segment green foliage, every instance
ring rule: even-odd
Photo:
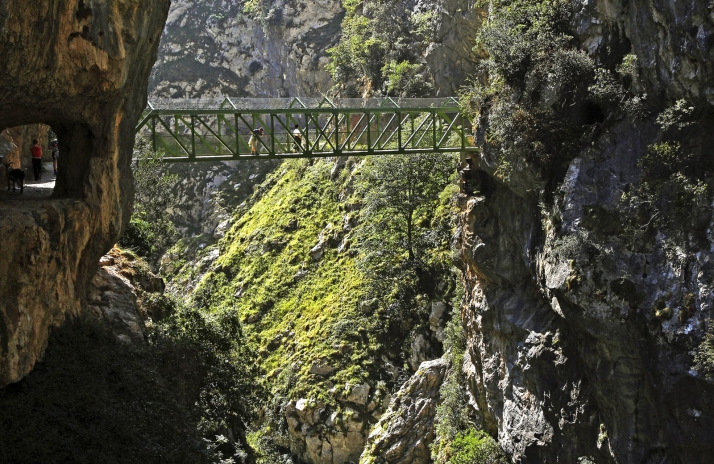
[[[694,357],[694,368],[700,373],[710,380],[714,380],[714,330],[710,329],[705,335],[704,339],[695,352]]]
[[[437,407],[435,425],[436,439],[432,446],[432,459],[439,464],[448,463],[451,450],[451,445],[460,433],[473,428],[473,419],[466,387],[466,380],[463,370],[466,342],[459,312],[455,312],[446,327],[445,354],[450,362],[450,368],[440,390],[441,403]]]
[[[155,325],[150,336],[153,345],[164,352],[171,361],[172,368],[178,370],[195,382],[195,404],[200,412],[199,430],[205,437],[214,437],[230,431],[243,429],[248,422],[254,419],[256,401],[262,395],[257,380],[259,371],[254,363],[255,355],[245,343],[237,311],[226,311],[210,314],[192,308],[177,301],[175,311],[168,317]]]
[[[131,251],[114,249],[111,253],[124,276],[135,282],[140,303],[140,313],[147,322],[148,344],[126,346],[102,325],[90,319],[69,322],[52,334],[45,358],[30,375],[17,386],[10,386],[0,391],[0,462],[82,462],[231,463],[248,459],[244,434],[247,423],[255,419],[257,397],[262,397],[254,355],[246,344],[236,312],[227,311],[211,314],[192,308],[172,295],[150,291],[142,285],[153,286],[149,265]],[[3,449],[12,442],[12,450]],[[42,446],[29,446],[34,441]]]
[[[370,269],[385,264],[388,266],[400,260],[399,255],[405,252],[410,261],[423,256],[430,245],[427,230],[430,223],[429,216],[439,198],[439,194],[453,181],[455,170],[455,158],[442,154],[415,154],[417,155],[375,157],[366,162],[361,173],[360,189],[363,194],[363,216],[370,225],[362,229],[364,238],[361,242],[362,259],[370,264]]]
[[[690,229],[696,208],[706,208],[710,194],[710,188],[707,180],[708,170],[708,161],[705,154],[695,147],[696,151],[685,150],[679,141],[671,140],[649,145],[645,154],[638,164],[643,170],[643,180],[631,190],[623,193],[621,204],[630,215],[626,220],[630,229],[653,230],[658,227],[668,227]],[[667,115],[665,119],[675,127],[677,123]]]
[[[132,349],[118,342],[114,335],[95,323],[80,320],[69,323],[52,333],[44,358],[28,376],[19,383],[0,388],[0,462],[17,464],[70,462],[77,463],[206,463],[213,462],[217,455],[208,451],[195,427],[197,418],[190,411],[190,404],[185,403],[181,386],[167,370],[162,353],[151,349]]]
[[[205,314],[218,315],[226,312],[240,314],[245,342],[258,356],[257,361],[266,374],[259,382],[267,393],[260,402],[261,421],[250,430],[249,440],[261,463],[285,462],[287,435],[285,408],[289,401],[303,397],[323,401],[329,408],[338,408],[336,400],[328,391],[331,387],[385,379],[385,391],[396,386],[382,357],[388,357],[392,365],[403,366],[401,351],[412,328],[427,324],[429,301],[447,298],[453,288],[449,244],[454,218],[451,182],[420,194],[425,202],[413,214],[415,250],[423,250],[415,259],[419,268],[409,261],[404,241],[388,237],[396,248],[382,253],[402,268],[398,278],[378,288],[357,263],[364,241],[374,241],[370,233],[361,232],[390,217],[385,211],[365,216],[361,174],[350,175],[370,168],[356,168],[357,160],[347,160],[348,169],[330,179],[334,163],[323,160],[291,160],[285,162],[257,188],[254,196],[236,211],[233,227],[219,243],[205,248],[200,253],[208,253],[218,248],[220,256],[202,278],[189,300]],[[309,373],[312,362],[320,359],[336,370],[331,374],[323,376]],[[178,288],[192,276],[168,276]],[[314,258],[310,251],[322,239],[322,255]],[[401,300],[410,309],[407,316],[395,309]],[[436,290],[437,275],[443,275],[442,268],[450,278],[437,277],[442,289]],[[451,172],[456,161],[444,155]],[[396,158],[397,164],[406,162],[405,158]]]
[[[477,431],[472,429],[465,433],[458,434],[451,445],[451,456],[447,462],[449,464],[507,464],[508,461],[497,442],[483,431]]]
[[[639,62],[637,56],[631,53],[624,56],[622,62],[616,67],[616,71],[621,77],[630,79],[626,83],[630,83],[639,77]]]
[[[633,65],[633,59],[628,62],[623,61],[618,69],[624,73],[619,79],[608,70],[603,68],[599,68],[595,69],[595,77],[594,82],[588,89],[591,100],[601,105],[610,112],[616,114],[623,114],[633,119],[642,119],[646,114],[646,109],[644,105],[646,99],[646,95],[634,95],[624,87],[623,81],[630,82],[633,78],[635,71],[631,68]]]
[[[282,18],[282,10],[280,6],[273,6],[273,0],[247,0],[243,5],[243,13],[257,21],[264,29],[270,24],[278,23]]]
[[[421,12],[414,12],[410,18],[410,21],[414,29],[411,31],[416,35],[422,37],[422,43],[427,46],[436,40],[437,20],[437,14],[432,10]]]
[[[237,211],[234,225],[218,245],[221,255],[214,266],[216,270],[205,275],[192,296],[193,303],[212,315],[235,311],[242,318],[246,345],[259,354],[258,362],[266,374],[259,382],[268,393],[261,400],[261,407],[265,412],[264,420],[250,434],[251,445],[257,449],[262,463],[282,462],[282,448],[286,434],[284,408],[288,401],[300,398],[326,398],[327,383],[363,382],[380,368],[373,360],[383,347],[372,330],[378,321],[366,321],[357,306],[364,294],[363,279],[348,252],[339,253],[336,249],[339,242],[331,238],[320,259],[313,259],[309,252],[329,223],[334,234],[342,234],[345,212],[338,200],[342,186],[330,180],[331,163],[323,160],[289,160],[256,189],[256,195]],[[326,359],[336,370],[330,377],[309,374],[311,362],[318,359]]]
[[[431,89],[431,85],[425,81],[423,75],[419,73],[421,65],[417,64],[412,64],[406,61],[398,63],[391,61],[386,63],[382,71],[386,78],[386,87],[388,95],[403,97],[418,97],[427,94]]]
[[[135,185],[135,196],[134,211],[127,230],[119,243],[122,247],[132,248],[155,265],[167,249],[172,245],[176,238],[176,232],[168,210],[175,205],[176,199],[172,194],[172,190],[179,178],[175,175],[167,174],[162,153],[153,151],[145,139],[138,137],[135,144],[132,167]]]
[[[599,125],[607,120],[608,115],[638,117],[644,113],[643,103],[645,96],[634,95],[622,85],[627,77],[627,89],[637,72],[636,59],[631,55],[626,56],[619,68],[622,74],[614,75],[609,71],[598,67],[586,53],[573,46],[573,39],[568,30],[573,7],[568,0],[540,1],[512,0],[481,1],[481,6],[488,6],[488,13],[477,39],[476,48],[488,57],[481,62],[482,76],[462,91],[461,101],[465,110],[477,125],[476,144],[487,149],[487,153],[497,161],[496,176],[508,182],[513,172],[533,166],[546,180],[562,176],[568,162],[589,144]]]
[[[570,38],[564,34],[571,14],[570,4],[567,0],[544,1],[516,0],[499,0],[480,3],[490,3],[490,13],[484,26],[479,33],[476,46],[487,51],[489,56],[488,69],[489,73],[502,76],[508,84],[518,87],[523,85],[526,75],[536,62],[547,62],[554,50],[563,50],[567,45]]]
[[[415,97],[424,96],[431,92],[431,87],[419,73],[420,69],[418,47],[429,41],[433,35],[435,19],[433,12],[412,14],[403,1],[387,2],[380,0],[343,0],[346,14],[342,24],[342,37],[336,46],[328,50],[331,60],[326,69],[331,73],[340,93],[344,96],[369,95],[377,94]]]
[[[687,128],[693,124],[692,118],[694,113],[694,106],[690,105],[686,100],[681,99],[675,102],[673,106],[667,108],[657,117],[656,122],[666,131],[673,128],[680,130]]]

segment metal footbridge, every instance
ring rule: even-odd
[[[324,98],[239,98],[222,97],[207,99],[150,99],[147,109],[137,127],[137,133],[148,140],[155,150],[163,150],[165,161],[223,161],[243,159],[304,158],[438,152],[467,152],[476,150],[469,135],[472,131],[471,124],[462,113],[457,100],[453,98],[429,99],[345,99],[334,101]],[[261,128],[264,133],[254,136],[252,153],[250,144],[252,135]]]

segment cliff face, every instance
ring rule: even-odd
[[[505,180],[497,171],[500,153],[481,140],[482,153],[474,158],[474,167],[487,176],[472,179],[478,192],[460,197],[463,214],[458,243],[468,295],[462,311],[468,342],[469,386],[483,420],[483,427],[498,438],[515,462],[573,462],[662,463],[708,463],[713,450],[714,386],[692,368],[691,351],[701,342],[707,322],[712,316],[712,217],[709,202],[682,211],[683,225],[641,221],[633,231],[625,228],[629,211],[622,200],[644,179],[643,159],[666,135],[654,121],[664,108],[683,98],[709,114],[714,100],[714,86],[710,78],[714,59],[714,11],[708,2],[578,1],[569,27],[579,44],[595,62],[613,69],[625,53],[635,53],[641,74],[632,88],[647,94],[652,114],[639,121],[624,119],[603,121],[590,146],[573,154],[565,172],[547,181],[528,165]],[[693,152],[707,146],[713,126],[709,117],[701,117],[685,142]]]
[[[3,206],[0,216],[0,296],[0,384],[16,381],[29,371],[45,349],[49,328],[80,312],[89,282],[97,268],[99,257],[111,248],[128,221],[133,193],[129,166],[136,122],[145,105],[146,84],[169,5],[169,1],[125,0],[109,3],[98,0],[44,1],[10,1],[0,4],[0,79],[1,129],[36,123],[50,124],[57,132],[62,153],[60,171],[52,198],[39,201],[14,201]]]
[[[325,51],[338,39],[343,12],[340,0],[301,1],[297,0],[258,1],[259,9],[251,12],[245,12],[245,2],[229,2],[214,0],[199,2],[180,0],[173,1],[159,52],[159,58],[150,82],[151,94],[181,98],[220,95],[267,97],[304,96],[317,96],[330,89],[330,76],[324,69],[327,59]]]

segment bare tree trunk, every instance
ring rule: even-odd
[[[412,243],[412,231],[413,211],[409,211],[407,218],[407,244],[409,260],[414,262],[414,255]]]

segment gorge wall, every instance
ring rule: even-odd
[[[462,311],[468,344],[469,387],[486,431],[496,436],[515,462],[708,463],[713,450],[714,386],[693,368],[692,352],[701,342],[712,315],[712,220],[710,195],[681,205],[670,190],[653,197],[661,209],[637,205],[650,213],[626,227],[633,214],[631,195],[667,172],[663,163],[658,174],[647,167],[663,143],[681,143],[686,153],[706,153],[711,142],[714,89],[711,78],[714,59],[714,5],[710,2],[683,1],[573,1],[574,13],[567,27],[578,45],[597,65],[614,70],[627,53],[635,54],[640,70],[630,89],[646,97],[648,111],[643,118],[602,117],[591,142],[572,153],[562,169],[545,175],[531,162],[524,162],[510,175],[504,175],[503,153],[528,135],[512,132],[513,145],[495,143],[487,135],[498,122],[490,109],[483,110],[477,142],[483,151],[473,159],[472,168],[481,174],[465,173],[475,185],[473,194],[461,195],[462,218],[458,238],[467,296]],[[680,99],[700,111],[689,132],[667,131],[663,118]],[[557,86],[527,97],[512,89],[513,101],[532,99],[536,108],[561,105],[565,92],[576,94],[577,84],[559,91]],[[693,154],[682,172],[697,165]],[[526,74],[526,85],[531,85],[538,77]],[[657,221],[661,214],[670,216],[669,222]]]
[[[177,98],[194,98],[204,96],[226,95],[240,97],[277,97],[318,96],[328,91],[331,85],[329,75],[324,68],[327,61],[326,49],[333,45],[339,37],[341,20],[344,14],[340,0],[299,1],[289,0],[248,2],[202,1],[179,0],[173,2],[161,44],[158,61],[151,77],[150,88],[152,95]],[[255,10],[247,10],[246,3],[256,4]]]
[[[47,342],[49,328],[82,311],[88,283],[96,271],[99,259],[115,242],[129,220],[133,191],[129,166],[136,122],[145,106],[147,81],[169,5],[167,0],[125,0],[108,3],[100,0],[40,1],[11,1],[0,4],[0,106],[0,129],[38,123],[50,124],[57,133],[62,153],[60,173],[51,199],[4,201],[0,213],[0,341],[0,385],[16,381],[29,371],[42,353]]]

